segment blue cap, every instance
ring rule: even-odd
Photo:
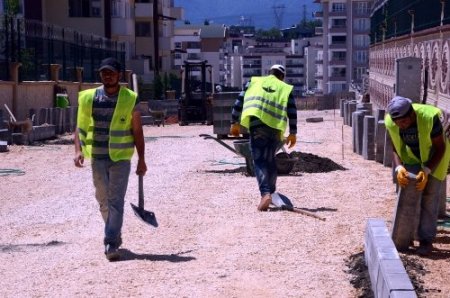
[[[387,111],[391,117],[392,119],[396,119],[401,118],[407,115],[410,110],[412,106],[412,102],[410,99],[403,97],[399,96],[395,96],[389,103],[387,107]]]

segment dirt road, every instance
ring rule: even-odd
[[[137,203],[137,176],[132,173],[127,194],[123,235],[122,261],[109,263],[103,254],[101,217],[94,196],[90,167],[79,169],[72,166],[73,146],[61,144],[28,147],[11,146],[9,153],[0,153],[0,169],[21,169],[25,175],[0,175],[0,297],[288,297],[359,297],[363,289],[355,289],[350,281],[356,277],[348,273],[347,260],[363,251],[364,230],[367,218],[381,218],[391,223],[395,201],[395,193],[388,168],[352,153],[351,128],[345,125],[342,130],[342,119],[332,111],[299,111],[299,135],[295,150],[325,158],[347,169],[319,172],[296,172],[278,179],[278,191],[288,196],[296,206],[304,208],[326,218],[326,221],[284,211],[258,213],[256,209],[259,199],[255,178],[245,175],[244,160],[213,141],[200,138],[201,133],[212,134],[212,126],[185,126],[145,127],[146,155],[149,171],[144,180],[146,208],[155,212],[160,225],[157,229],[144,225],[133,215],[129,202]],[[423,297],[450,297],[450,238],[448,230],[439,234],[434,255],[425,259],[410,254],[403,257],[424,267],[416,276],[423,285]],[[324,116],[325,122],[307,124],[305,117]]]

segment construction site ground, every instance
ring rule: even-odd
[[[289,197],[293,204],[326,219],[322,221],[306,215],[285,211],[258,212],[259,195],[256,179],[246,174],[244,159],[212,140],[204,140],[199,134],[213,134],[213,126],[187,125],[145,126],[147,173],[144,183],[146,209],[154,211],[159,223],[158,229],[147,225],[135,218],[130,205],[138,201],[138,179],[135,174],[136,156],[132,159],[132,172],[126,197],[121,262],[108,262],[103,253],[103,223],[95,200],[89,161],[82,169],[74,167],[72,135],[32,146],[8,146],[9,152],[0,154],[0,297],[371,297],[370,284],[363,259],[365,226],[368,218],[380,218],[386,220],[388,227],[392,225],[396,196],[390,168],[353,153],[351,127],[343,126],[339,111],[298,111],[298,142],[294,149],[301,158],[294,171],[278,178],[278,191]],[[450,297],[450,230],[440,228],[431,257],[419,257],[412,251],[400,255],[419,297]],[[309,117],[324,117],[324,122],[309,123],[304,120]]]

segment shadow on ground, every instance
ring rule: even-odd
[[[181,255],[188,253],[193,251],[190,251],[182,252],[175,254],[162,255],[152,254],[141,254],[135,253],[127,249],[119,249],[121,256],[119,261],[143,260],[154,261],[166,261],[176,263],[192,261],[197,259],[195,257],[187,256],[183,256]]]

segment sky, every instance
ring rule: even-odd
[[[276,27],[276,15],[281,16],[281,28],[286,28],[299,23],[303,17],[303,5],[306,5],[306,17],[311,20],[313,12],[320,10],[320,6],[313,3],[313,0],[214,0],[175,0],[175,7],[184,7],[184,12],[185,20],[189,20],[191,24],[202,24],[206,19],[210,20],[210,23],[232,25],[238,25],[242,17],[252,21],[252,23],[256,28],[267,29]],[[286,8],[282,9],[283,5]]]

